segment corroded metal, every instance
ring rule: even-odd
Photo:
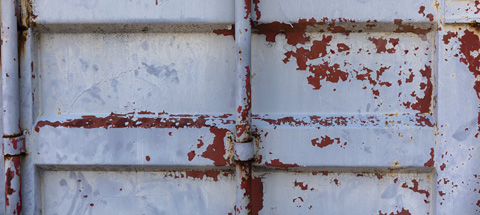
[[[252,173],[251,162],[237,162],[236,167],[235,177],[236,185],[236,197],[235,214],[241,215],[245,215],[252,214]]]
[[[5,214],[22,214],[21,184],[21,154],[25,152],[25,140],[21,133],[20,122],[20,98],[19,75],[19,58],[18,47],[19,43],[17,20],[17,0],[2,0],[1,17],[2,23],[1,30],[2,44],[1,48],[2,84],[3,118],[3,147],[5,178]]]
[[[235,85],[236,93],[236,110],[237,114],[236,125],[236,142],[247,142],[251,140],[251,37],[252,33],[251,24],[251,0],[235,0],[235,31],[236,79]]]

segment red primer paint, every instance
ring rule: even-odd
[[[446,193],[442,191],[440,191],[438,192],[440,196],[442,196],[446,195]]]
[[[419,184],[417,180],[413,179],[412,181],[413,185],[413,187],[409,187],[407,184],[407,183],[402,184],[402,188],[407,188],[415,192],[422,194],[424,194],[426,197],[427,199],[430,195],[430,193],[426,190],[420,190],[419,188]]]
[[[434,15],[431,13],[430,13],[425,16],[431,21],[435,20],[434,19]]]
[[[304,183],[303,182],[299,182],[295,181],[294,184],[295,187],[300,187],[301,190],[308,190],[308,185],[304,185]]]
[[[222,29],[217,29],[213,30],[213,34],[214,33],[218,35],[229,36],[233,36],[234,40],[235,38],[235,25],[233,24],[230,28]]]
[[[418,13],[424,15],[422,16],[426,17],[431,21],[435,20],[434,19],[434,18],[433,14],[429,13],[430,14],[426,14],[424,13],[425,9],[425,6],[421,6],[418,12]]]
[[[286,167],[284,168],[293,167],[298,167],[298,164],[294,163],[295,164],[286,164],[279,161],[279,159],[274,159],[270,161],[270,164],[268,161],[264,164],[267,166],[278,167]]]
[[[239,138],[243,136],[246,133],[250,133],[250,122],[249,124],[251,105],[251,87],[250,70],[249,66],[246,66],[245,69],[246,70],[245,75],[245,86],[244,84],[243,89],[246,93],[246,97],[242,99],[246,100],[245,104],[242,105],[244,106],[240,106],[236,109],[239,114],[237,116],[236,133],[237,141],[246,141],[244,140],[239,140]],[[250,134],[246,135],[250,137]],[[245,140],[248,141],[250,140]]]
[[[383,212],[379,211],[379,215],[411,215],[411,212],[410,214],[409,210],[402,208],[402,210],[400,211],[397,210],[396,213],[392,212],[390,214],[386,213],[381,213]]]
[[[313,139],[311,141],[312,145],[315,146],[322,148],[323,148],[330,145],[334,144],[336,140],[337,145],[338,144],[340,144],[340,138],[335,138],[333,139],[328,136],[321,136],[322,139],[319,143],[319,138]]]
[[[8,206],[10,205],[9,200],[9,196],[16,192],[16,190],[11,187],[11,181],[13,180],[15,176],[15,172],[10,169],[12,168],[8,168],[6,172],[5,179],[5,205]]]
[[[41,127],[47,126],[54,127],[79,128],[91,129],[98,128],[104,128],[106,129],[113,128],[177,128],[175,129],[184,128],[197,128],[212,127],[206,123],[217,118],[223,118],[224,116],[194,115],[189,115],[185,114],[181,115],[174,115],[172,114],[165,117],[139,117],[134,120],[134,114],[118,114],[112,113],[106,117],[88,116],[83,116],[79,119],[68,119],[64,122],[54,121],[56,122],[44,121],[39,121],[35,127],[35,131],[39,132]],[[234,120],[224,120],[223,124],[233,124]],[[231,116],[229,113],[227,116]]]
[[[421,98],[417,96],[416,97],[417,102],[415,103],[408,102],[404,102],[403,105],[414,110],[418,110],[420,114],[426,114],[430,113],[430,110],[433,92],[433,86],[431,78],[432,73],[431,68],[429,65],[425,65],[425,69],[421,69],[420,72],[422,76],[426,79],[426,83],[421,83],[420,86],[420,90],[424,90],[424,94],[423,98]]]
[[[341,79],[341,81],[345,82],[348,78],[349,73],[340,70],[340,65],[338,64],[333,64],[331,67],[328,62],[324,62],[323,64],[315,65],[310,65],[310,67],[309,71],[313,74],[308,77],[307,76],[308,83],[314,87],[313,89],[317,90],[321,88],[321,81],[324,80],[328,82],[334,83],[338,83]]]
[[[450,39],[458,36],[458,32],[452,32],[451,31],[447,32],[444,36],[443,34],[443,40],[444,44],[448,44],[450,41]]]
[[[459,39],[460,45],[459,49],[461,54],[464,54],[460,58],[460,62],[464,63],[468,67],[469,71],[473,74],[475,82],[474,83],[474,89],[477,95],[477,98],[480,99],[480,81],[475,80],[480,74],[480,55],[475,55],[471,53],[480,52],[480,41],[479,37],[476,33],[469,30],[465,30],[463,36]],[[480,110],[477,119],[477,123],[480,125]],[[479,126],[477,130],[476,138],[480,132],[480,126]]]
[[[381,52],[391,53],[395,53],[396,51],[395,47],[397,46],[399,42],[399,38],[391,38],[388,40],[381,38],[375,38],[369,37],[368,40],[372,41],[375,45],[377,49],[377,53],[383,53]],[[394,47],[387,49],[386,47],[389,43]]]
[[[350,50],[350,46],[349,48],[346,44],[342,43],[339,43],[337,44],[338,52],[342,52]]]
[[[412,83],[413,81],[414,76],[415,76],[413,72],[409,71],[411,72],[409,76],[406,80],[406,83]]]
[[[201,156],[205,158],[207,158],[213,161],[215,166],[223,166],[227,164],[226,160],[224,156],[226,152],[224,143],[224,139],[227,134],[227,132],[230,130],[221,128],[211,127],[210,130],[211,133],[214,134],[214,139],[212,144],[208,146],[206,150]]]
[[[434,163],[434,148],[431,148],[431,150],[430,154],[431,158],[424,164],[424,166],[429,167],[433,167]]]
[[[382,179],[384,177],[379,173],[377,173],[375,174],[378,179]]]
[[[251,11],[251,0],[244,0],[245,7],[244,8],[246,12],[246,14],[244,18],[245,19],[249,19]]]
[[[290,57],[295,57],[297,61],[297,66],[298,66],[297,70],[306,70],[307,68],[307,61],[310,60],[316,59],[320,57],[323,57],[327,55],[327,47],[332,39],[332,36],[327,36],[323,35],[322,39],[313,41],[310,50],[301,47],[296,50],[296,52],[290,51],[285,53],[286,58],[282,61],[285,63],[289,61]]]
[[[253,0],[254,6],[254,10],[256,14],[256,20],[258,21],[261,17],[261,11],[259,9],[259,5],[258,5],[260,2],[260,0]]]
[[[186,175],[187,179],[189,177],[200,179],[203,179],[203,177],[207,177],[211,178],[215,181],[218,181],[218,177],[220,173],[220,171],[186,171]]]
[[[259,213],[263,208],[264,193],[263,192],[263,183],[261,179],[262,178],[252,178],[251,182],[251,186],[252,190],[251,189],[252,194],[251,198],[253,200],[251,201],[252,207],[252,214],[254,215],[258,215]]]
[[[353,70],[356,74],[355,78],[358,80],[364,81],[368,81],[368,83],[372,85],[371,91],[374,96],[374,98],[378,98],[380,95],[380,93],[378,89],[374,89],[373,87],[377,85],[389,87],[393,84],[389,82],[384,82],[380,80],[381,77],[385,71],[391,68],[390,66],[388,67],[380,67],[380,69],[376,71],[373,70],[365,67],[363,67],[362,71],[366,71],[366,73],[360,73],[359,71]],[[371,76],[375,74],[374,78]]]
[[[188,160],[191,161],[193,160],[196,154],[195,151],[191,151],[187,154],[188,156]]]
[[[202,147],[204,144],[203,140],[201,139],[196,139],[200,142],[197,144],[197,147],[198,149]]]
[[[293,200],[294,203],[298,198],[301,202],[305,202],[304,201],[302,197],[298,197],[294,199]]]
[[[442,171],[446,168],[446,164],[445,163],[441,163],[443,164],[440,166],[440,168]]]
[[[333,180],[336,185],[340,184],[339,183],[339,180],[337,179],[335,179]]]
[[[474,5],[475,3],[475,8],[478,10],[474,12],[474,14],[478,14],[480,11],[480,1],[479,0],[475,0]]]
[[[425,6],[421,6],[418,12],[419,14],[423,14],[425,17],[424,9],[425,11]]]
[[[149,162],[150,160],[150,156],[146,156],[146,161]]]

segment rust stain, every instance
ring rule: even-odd
[[[146,161],[149,162],[151,158],[149,157],[151,156],[146,156]]]
[[[434,163],[434,148],[431,148],[431,150],[430,154],[431,158],[424,164],[424,166],[429,167],[433,167]]]

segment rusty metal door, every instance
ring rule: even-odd
[[[5,195],[6,214],[378,214],[382,215],[431,214],[478,214],[480,210],[480,155],[479,151],[480,45],[479,32],[480,2],[475,0],[350,0],[338,1],[316,0],[129,0],[2,0],[2,62],[4,151],[6,180]]]

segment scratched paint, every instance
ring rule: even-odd
[[[252,96],[253,113],[293,113],[297,112],[310,113],[348,113],[352,112],[369,113],[377,112],[388,113],[431,114],[434,90],[432,73],[433,53],[434,49],[431,30],[407,25],[402,25],[393,31],[399,33],[394,36],[387,36],[376,33],[351,33],[347,35],[340,33],[333,34],[325,33],[306,32],[304,23],[300,22],[292,27],[277,27],[273,29],[293,28],[284,35],[272,30],[275,34],[260,32],[254,41],[254,59],[263,59],[258,61],[253,60],[253,67],[257,68],[261,73],[254,72],[253,89],[256,93]],[[349,105],[345,103],[361,96],[362,100]],[[298,97],[299,93],[307,96]],[[282,55],[279,49],[285,50]],[[342,95],[342,100],[336,99]],[[265,96],[271,99],[265,100]]]
[[[212,211],[223,212],[223,214],[232,213],[235,202],[234,194],[235,190],[232,174],[227,172],[209,171],[156,171],[152,172],[146,171],[122,171],[108,172],[102,171],[98,172],[92,171],[47,171],[43,173],[42,188],[52,192],[43,192],[43,196],[45,207],[44,213],[50,214],[55,213],[82,213],[105,214],[111,213],[122,214],[142,213],[147,214],[159,214],[163,213],[188,214],[192,209],[184,205],[189,205],[196,208],[197,213],[206,214]]]
[[[431,195],[424,195],[432,190],[432,181],[429,174],[401,174],[397,173],[389,174],[384,174],[382,178],[378,178],[372,173],[364,173],[359,176],[357,174],[347,173],[314,174],[305,172],[303,173],[278,173],[258,173],[263,183],[263,207],[259,214],[266,214],[278,212],[293,214],[341,214],[346,211],[355,211],[359,214],[397,214],[432,214],[430,201],[432,200]],[[284,195],[273,195],[278,191],[278,187],[282,187]],[[337,209],[340,203],[342,206],[342,210]],[[408,188],[404,188],[402,184],[407,184]],[[344,195],[341,193],[349,193],[349,195]],[[417,183],[412,185],[412,181]]]

